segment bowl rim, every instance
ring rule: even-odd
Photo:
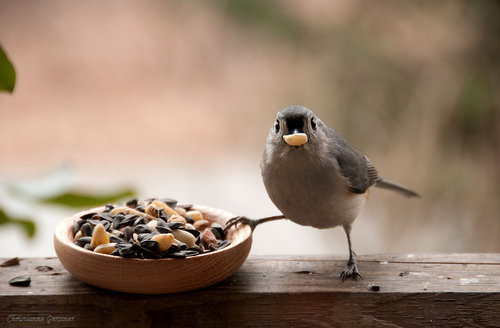
[[[102,211],[105,207],[101,206],[95,208],[84,210],[76,213],[60,221],[56,226],[54,230],[54,237],[62,244],[70,247],[84,256],[92,256],[111,259],[119,261],[146,263],[150,262],[155,263],[181,261],[194,261],[203,257],[214,255],[228,250],[237,247],[248,239],[252,237],[252,233],[251,228],[247,225],[240,225],[237,229],[233,227],[228,231],[232,235],[237,231],[244,229],[239,233],[243,233],[243,237],[239,239],[236,244],[232,239],[230,244],[222,249],[217,250],[197,255],[179,259],[175,258],[146,259],[134,258],[128,258],[107,254],[97,253],[78,246],[74,244],[74,238],[71,231],[73,224],[82,216],[86,214],[98,211]],[[193,204],[191,208],[201,211],[202,213],[207,210],[214,210],[219,211],[229,218],[237,216],[225,210],[198,204]]]

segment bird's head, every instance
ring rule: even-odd
[[[317,142],[317,137],[320,134],[324,124],[314,113],[305,107],[295,105],[286,108],[277,113],[276,120],[270,132],[269,137],[274,144],[280,144],[287,147],[300,148],[306,147],[310,144]]]

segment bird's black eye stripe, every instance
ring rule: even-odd
[[[316,130],[317,125],[316,124],[315,118],[313,116],[311,119],[311,126],[313,130]]]
[[[280,125],[279,120],[276,120],[275,127],[275,131],[278,132],[279,132],[280,129]]]

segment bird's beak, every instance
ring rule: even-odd
[[[295,129],[291,133],[287,135],[283,135],[283,138],[286,143],[291,146],[301,146],[307,143],[308,139],[307,135],[300,130],[299,129]]]

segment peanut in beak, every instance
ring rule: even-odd
[[[288,145],[293,146],[300,146],[306,143],[307,143],[308,139],[307,135],[304,133],[293,133],[295,134],[283,135],[283,138]]]

